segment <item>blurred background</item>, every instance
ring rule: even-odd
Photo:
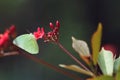
[[[120,37],[119,39],[120,31],[120,1],[118,0],[0,0],[0,31],[1,33],[8,27],[12,24],[14,24],[17,28],[18,35],[26,33],[35,32],[38,26],[43,27],[47,30],[49,30],[49,22],[51,22],[55,23],[56,20],[59,20],[61,25],[60,30],[60,42],[70,51],[76,56],[78,56],[74,50],[73,50],[71,45],[72,41],[71,40],[71,36],[73,36],[77,38],[78,39],[86,40],[90,48],[90,44],[91,36],[96,29],[97,27],[98,22],[102,22],[103,26],[103,35],[102,44],[115,44],[119,49],[120,41]],[[8,57],[0,58],[0,80],[73,80],[64,75],[50,69],[42,65],[36,63],[22,56],[12,56]],[[36,55],[37,57],[57,66],[62,63],[71,64],[77,64],[72,60],[61,50],[54,44],[48,43],[44,43],[40,40],[39,39],[40,54]],[[85,77],[81,74],[80,74],[74,73],[81,77]]]

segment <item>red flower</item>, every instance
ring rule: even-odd
[[[52,30],[46,33],[44,32],[44,28],[42,28],[38,27],[36,32],[33,33],[33,35],[34,35],[36,39],[43,38],[45,42],[51,42],[49,41],[53,42],[57,42],[58,41],[59,29],[60,25],[59,21],[56,21],[56,25],[54,27],[53,23],[50,22],[49,25]]]
[[[53,31],[50,31],[47,33],[46,34],[44,37],[44,41],[47,42],[52,41],[53,42],[57,42],[58,41],[59,31],[60,25],[59,21],[56,21],[56,25],[54,27],[53,23],[50,22],[49,25],[52,30]]]
[[[44,36],[45,32],[44,33],[44,28],[42,28],[38,27],[36,32],[33,33],[36,39],[42,38]]]
[[[15,36],[16,29],[14,25],[13,25],[11,26],[9,27],[11,28],[4,30],[6,31],[2,34],[0,34],[0,47],[3,47],[5,44],[6,46],[11,36],[12,39],[14,34]]]

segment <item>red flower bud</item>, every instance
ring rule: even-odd
[[[7,41],[8,43],[9,38],[8,31],[6,31],[6,34],[5,32],[2,36],[1,34],[0,41],[0,47],[3,46]]]
[[[105,50],[110,50],[113,54],[114,55],[118,54],[117,53],[117,49],[115,45],[111,44],[106,44],[103,46]]]
[[[50,22],[49,25],[51,29],[54,29],[54,27],[53,23]]]
[[[58,27],[59,29],[60,25],[60,24],[58,20],[56,22],[56,27]]]
[[[12,34],[15,33],[16,30],[15,25],[11,25],[9,29],[9,33],[10,32],[9,34]]]

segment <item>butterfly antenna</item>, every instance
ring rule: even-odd
[[[32,33],[28,30],[26,30],[27,33]]]

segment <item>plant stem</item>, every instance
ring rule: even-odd
[[[76,80],[81,80],[78,76],[63,70],[53,65],[48,63],[43,60],[36,57],[30,54],[26,53],[22,53],[22,55],[38,63],[48,67],[58,72],[63,74]]]
[[[0,53],[0,57],[4,57],[9,56],[18,55],[19,54],[18,51],[13,51],[11,52],[7,52],[3,53],[5,52],[1,53],[3,52]]]
[[[82,67],[86,70],[91,72],[92,73],[89,69],[85,66],[75,57],[66,49],[64,48],[60,42],[57,42],[57,45],[68,55],[75,61]]]

